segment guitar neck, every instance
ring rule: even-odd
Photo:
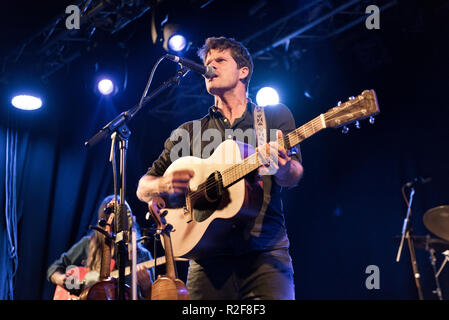
[[[104,280],[108,278],[110,275],[111,252],[112,249],[111,242],[111,241],[108,240],[110,239],[106,239],[104,245],[102,253],[100,269],[100,280]]]
[[[309,122],[287,134],[284,138],[279,141],[279,144],[284,145],[285,149],[290,149],[311,136],[325,128],[326,128],[325,119],[325,115],[321,114]],[[251,172],[259,168],[262,164],[260,161],[258,154],[258,148],[256,152],[250,156],[246,158],[240,163],[232,166],[223,172],[222,171],[223,186],[228,187],[238,181]]]
[[[150,260],[137,264],[137,266],[143,266],[148,269],[154,268],[156,264],[164,264],[166,263],[166,259],[165,256],[161,256],[163,257],[160,257],[155,260]],[[115,270],[111,272],[111,277],[116,278],[118,278],[119,274],[119,270]],[[125,276],[127,276],[131,274],[131,266],[130,268],[129,266],[125,268]]]
[[[177,272],[176,265],[174,261],[173,251],[171,241],[170,235],[168,234],[169,230],[168,232],[163,232],[163,237],[165,249],[166,265],[166,275],[171,278],[173,279],[177,279]]]
[[[325,119],[325,115],[321,114],[315,118],[304,125],[292,131],[284,137],[282,141],[286,149],[289,149],[295,146],[304,140],[308,138],[321,130],[326,128]]]

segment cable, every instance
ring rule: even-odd
[[[150,76],[147,83],[136,110],[131,113],[132,117],[133,116],[142,108],[143,102],[145,98],[146,97],[150,86],[154,76],[154,74],[157,68],[160,63],[165,57],[165,55],[161,57],[160,57],[153,67],[152,72],[151,70]]]

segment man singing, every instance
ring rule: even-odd
[[[294,148],[288,151],[274,140],[263,146],[271,156],[275,151],[275,159],[271,158],[270,164],[275,170],[273,175],[253,175],[247,179],[258,180],[263,189],[263,201],[260,211],[255,219],[237,226],[229,235],[229,244],[227,248],[206,257],[190,260],[187,285],[191,299],[253,299],[290,300],[295,298],[292,261],[289,252],[289,241],[287,235],[281,197],[282,187],[291,187],[297,185],[303,174],[300,153]],[[223,140],[231,138],[238,140],[237,136],[229,135],[230,130],[254,130],[254,115],[256,106],[247,96],[249,83],[253,69],[253,63],[248,51],[243,45],[233,39],[212,37],[207,39],[204,45],[198,52],[205,65],[215,69],[215,76],[205,80],[208,93],[214,96],[214,105],[210,107],[207,115],[201,120],[201,130],[215,129],[219,132]],[[137,195],[141,201],[148,202],[158,196],[184,195],[189,189],[189,182],[194,174],[193,170],[175,170],[164,176],[166,170],[174,160],[170,157],[172,148],[177,144],[173,139],[168,139],[161,154],[148,171],[139,181]],[[280,104],[264,108],[266,131],[276,130],[279,138],[295,129],[295,122],[290,111],[286,106]],[[196,139],[192,121],[179,126],[189,132],[192,140]],[[207,143],[201,141],[201,151]]]

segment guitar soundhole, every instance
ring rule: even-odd
[[[199,185],[197,191],[192,195],[193,215],[193,219],[198,222],[202,222],[211,216],[213,212],[222,207],[224,199],[228,198],[228,191],[224,189],[222,184],[221,175],[217,170],[209,176],[205,182]]]

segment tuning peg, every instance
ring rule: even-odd
[[[370,116],[369,118],[369,122],[370,124],[374,124],[375,123],[375,119],[374,116]]]
[[[349,97],[349,100],[354,100],[355,98],[356,97],[353,96]]]
[[[337,106],[339,106],[343,103],[341,101],[338,101]]]
[[[98,222],[98,224],[99,226],[104,228],[105,226],[106,228],[107,222],[104,218],[101,218]]]
[[[360,129],[360,122],[358,121],[355,122],[355,127],[358,129]]]
[[[349,130],[350,129],[346,126],[343,126],[342,131],[343,134],[347,134]]]

